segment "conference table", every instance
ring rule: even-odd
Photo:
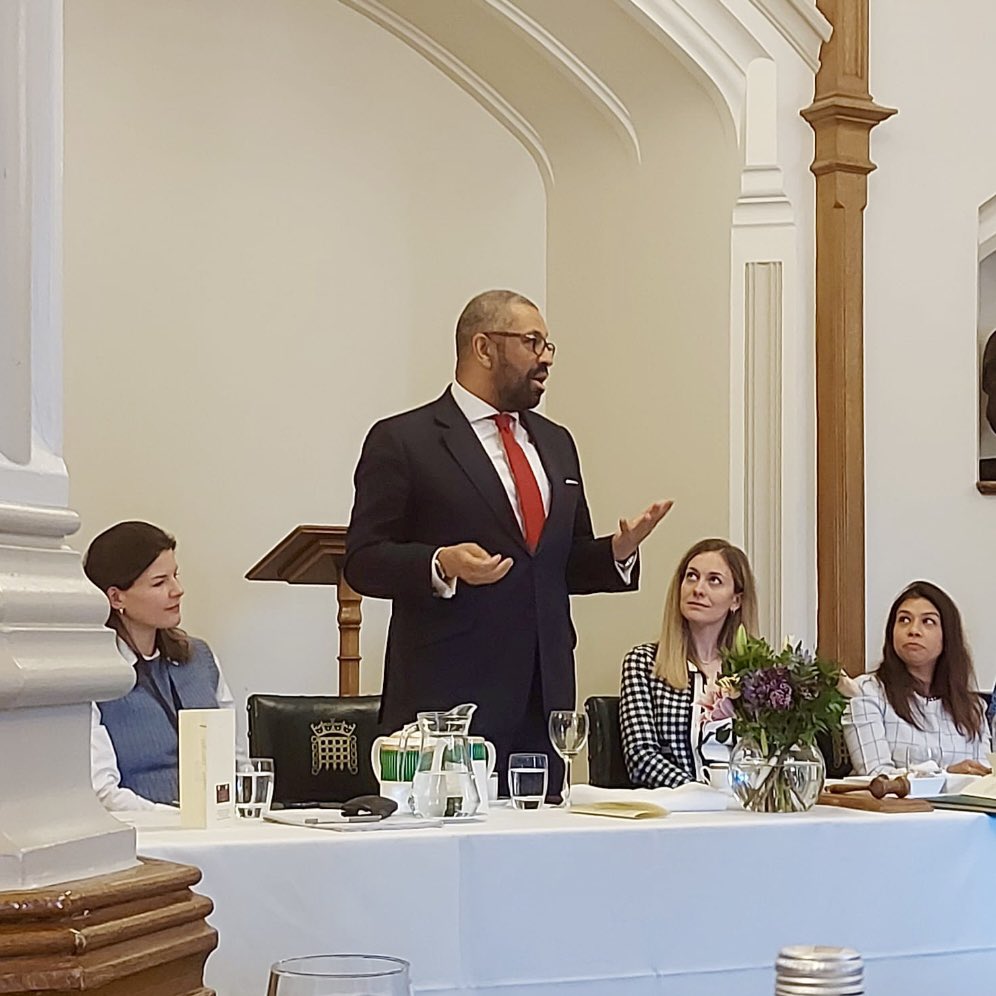
[[[987,992],[996,984],[996,823],[985,815],[957,812],[882,814],[818,807],[806,814],[758,815],[741,812],[673,813],[660,820],[620,820],[547,809],[527,813],[496,807],[480,822],[423,829],[350,833],[245,821],[217,830],[179,829],[173,814],[137,814],[139,855],[199,866],[204,876],[196,890],[212,898],[219,945],[207,963],[205,981],[221,996],[264,996],[269,964],[283,957],[330,952],[388,953],[410,960],[416,993],[486,996],[704,996],[770,996],[775,955],[783,945],[816,943],[854,947],[863,955],[869,994]]]

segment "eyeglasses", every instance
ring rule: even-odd
[[[537,333],[523,333],[507,331],[489,331],[482,334],[490,336],[513,337],[518,338],[526,344],[539,359],[548,351],[552,360],[555,355],[557,347],[554,343],[546,339]]]

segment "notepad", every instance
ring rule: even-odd
[[[945,795],[927,800],[937,809],[947,809],[983,813],[996,816],[996,800],[979,796],[967,794],[960,794],[956,795]]]
[[[605,816],[626,819],[644,819],[664,817],[668,815],[668,810],[655,804],[642,802],[609,801],[572,805],[569,812],[586,815]]]

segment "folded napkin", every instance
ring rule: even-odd
[[[571,802],[583,805],[600,802],[624,802],[647,803],[659,806],[671,812],[699,812],[720,811],[728,808],[730,798],[728,794],[701,783],[688,783],[676,788],[640,789],[606,789],[583,784],[571,786]]]

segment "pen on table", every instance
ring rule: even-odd
[[[321,825],[345,823],[356,823],[379,822],[382,818],[376,814],[348,816],[337,819],[325,819],[317,817],[309,817],[304,819],[304,825]]]

